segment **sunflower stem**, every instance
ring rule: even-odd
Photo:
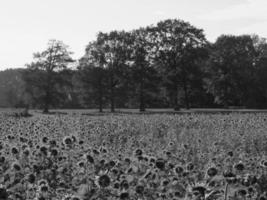
[[[225,187],[225,195],[224,200],[227,200],[228,192],[228,188],[229,184],[227,183]]]

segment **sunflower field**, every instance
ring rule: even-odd
[[[115,200],[119,199],[132,200],[243,200],[267,200],[267,114],[196,114],[174,115],[163,114],[145,115],[122,115],[88,116],[72,113],[65,115],[36,115],[26,118],[9,116],[2,113],[0,117],[0,200]]]

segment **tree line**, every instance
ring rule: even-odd
[[[176,19],[167,19],[156,24],[130,31],[112,31],[107,33],[99,32],[95,40],[90,42],[86,47],[84,56],[77,61],[72,59],[72,53],[62,41],[50,40],[47,49],[39,53],[35,53],[33,62],[27,65],[27,69],[21,69],[15,74],[20,76],[17,91],[16,104],[25,105],[36,108],[41,108],[46,112],[51,108],[98,108],[101,113],[108,106],[113,113],[116,108],[139,108],[140,111],[144,111],[148,108],[173,108],[177,111],[181,108],[202,107],[221,107],[228,108],[232,106],[250,108],[267,108],[267,44],[266,39],[255,35],[220,35],[213,44],[206,39],[203,29],[198,28],[185,21]],[[8,98],[12,98],[12,88],[5,93],[10,93]]]

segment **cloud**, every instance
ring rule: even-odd
[[[153,14],[159,16],[166,16],[166,13],[165,12],[161,10],[157,10],[156,12],[155,10]]]
[[[242,27],[236,30],[236,33],[239,34],[257,34],[263,37],[267,38],[267,19],[266,21],[259,23],[252,24],[248,26],[244,27]]]
[[[221,20],[242,19],[259,19],[257,20],[267,19],[267,11],[266,13],[267,1],[265,0],[247,0],[246,3],[241,4],[237,4],[227,8],[219,10],[216,10],[206,14],[204,14],[198,17],[202,20],[207,20],[214,21]]]

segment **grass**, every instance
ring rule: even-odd
[[[230,109],[210,108],[192,108],[188,110],[183,108],[179,111],[175,111],[171,108],[149,108],[144,112],[140,112],[139,109],[129,109],[117,108],[114,113],[110,113],[110,109],[103,109],[103,113],[99,113],[98,109],[52,109],[51,112],[54,113],[63,113],[61,114],[74,113],[88,115],[96,115],[117,114],[221,114],[240,113],[244,113],[242,114],[251,113],[267,113],[267,109]]]

